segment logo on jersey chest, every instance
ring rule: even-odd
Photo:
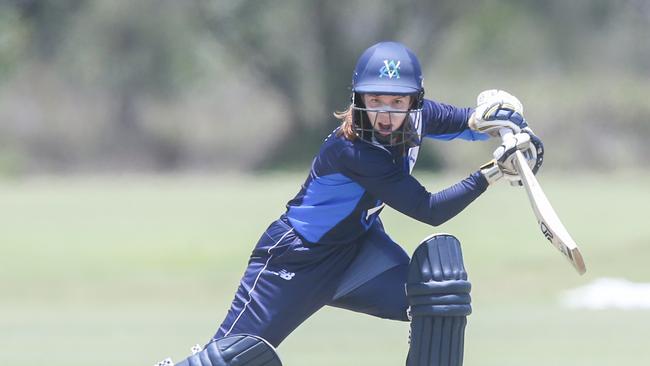
[[[383,62],[384,66],[381,67],[379,71],[379,76],[380,78],[384,77],[388,77],[390,79],[394,78],[399,79],[400,77],[399,73],[400,65],[401,61],[390,60],[384,60]]]

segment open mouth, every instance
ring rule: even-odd
[[[391,134],[392,132],[392,127],[390,123],[386,123],[386,124],[379,122],[376,124],[377,130],[380,134],[385,136]]]

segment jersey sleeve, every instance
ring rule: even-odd
[[[459,213],[487,189],[488,183],[480,172],[476,172],[453,186],[433,194],[429,192],[413,177],[392,161],[390,155],[377,149],[358,150],[346,147],[341,153],[342,173],[355,181],[371,194],[394,209],[415,219],[434,226],[442,224]]]
[[[489,138],[489,135],[473,131],[468,127],[468,121],[473,109],[471,108],[461,108],[425,99],[422,112],[423,124],[423,135],[427,137],[442,140],[450,140],[458,138],[474,141],[479,140],[485,140]]]

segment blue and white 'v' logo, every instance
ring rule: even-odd
[[[389,78],[390,79],[394,78],[398,79],[400,78],[399,73],[400,63],[401,61],[390,60],[383,60],[384,66],[379,70],[380,74],[379,76],[380,78],[385,76]]]

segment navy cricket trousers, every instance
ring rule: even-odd
[[[358,239],[345,245],[320,245],[303,242],[283,215],[271,224],[259,240],[252,253],[247,267],[226,317],[213,338],[219,338],[232,334],[244,333],[260,336],[276,347],[297,327],[311,315],[325,305],[334,306],[389,319],[408,321],[405,287],[409,257],[403,249],[389,238],[378,219],[368,232]]]

